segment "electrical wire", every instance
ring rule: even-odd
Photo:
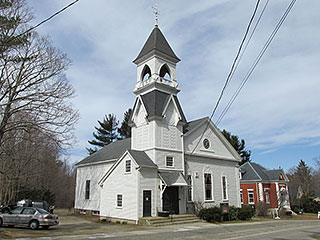
[[[220,115],[217,121],[216,120],[216,125],[218,125],[226,114],[235,100],[246,83],[264,54],[267,49],[271,43],[284,21],[288,15],[296,1],[297,0],[292,0],[287,8],[285,12],[280,19],[278,23],[271,34],[261,50],[258,55],[254,62],[245,76],[237,89]]]
[[[74,1],[61,9],[49,17],[42,21],[36,25],[32,27],[20,34],[15,37],[16,38],[18,38],[24,35],[37,28],[43,24],[47,22],[64,11],[79,1],[81,0],[76,0]]]
[[[237,61],[240,55],[241,51],[246,39],[253,21],[257,11],[258,7],[260,3],[260,0],[257,0],[257,2],[255,6],[254,11],[250,19],[249,23],[247,27],[243,38],[239,47],[235,58],[233,62],[230,70],[226,80],[215,106],[209,119],[210,120],[211,120],[214,115],[217,108],[221,100],[227,86],[228,85],[235,68],[236,64]],[[201,141],[205,132],[207,129],[210,123],[211,122],[209,120],[203,132],[200,137],[198,142],[192,151],[191,154],[193,154],[193,153]]]

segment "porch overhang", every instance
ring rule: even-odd
[[[176,186],[187,187],[188,185],[184,177],[181,172],[167,171],[158,171],[159,176],[162,181],[163,181],[165,185],[169,187],[172,186],[172,187]]]

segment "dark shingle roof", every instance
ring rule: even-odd
[[[166,93],[156,90],[155,90],[141,96],[142,100],[147,111],[148,117],[158,116],[162,117],[162,113],[166,105],[166,104],[170,97],[170,94]]]
[[[115,142],[113,142],[109,144],[93,154],[87,157],[75,165],[77,165],[78,166],[84,164],[96,163],[108,160],[117,159],[123,154],[126,150],[131,148],[131,138],[126,138],[128,139],[119,140]]]
[[[161,117],[165,107],[169,100],[171,95],[167,93],[157,90],[155,90],[141,96],[142,100],[147,111],[148,117],[152,117],[156,116]],[[182,119],[181,120],[182,122],[186,122],[186,118],[185,117],[178,99],[175,95],[173,98],[177,106],[177,107]]]
[[[164,171],[158,171],[160,176],[166,184],[168,186],[186,186],[188,185],[184,177],[181,172],[171,171],[172,172]]]
[[[145,152],[141,151],[132,150],[128,150],[128,151],[132,157],[133,157],[137,164],[141,167],[148,167],[157,168],[157,166],[149,157]]]
[[[256,163],[250,162],[248,162],[240,166],[240,170],[243,174],[242,175],[242,180],[279,180],[280,174],[284,173],[282,169],[277,169],[269,170]]]
[[[207,117],[205,117],[203,118],[191,121],[184,125],[183,130],[183,132],[184,134],[190,131],[191,131],[202,123],[205,120],[209,118]]]
[[[175,55],[175,54],[167,41],[162,33],[158,27],[159,26],[155,26],[149,37],[143,47],[136,59],[132,62],[135,62],[144,56],[153,51],[158,51],[169,56],[175,60],[177,62],[181,60]]]

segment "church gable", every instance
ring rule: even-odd
[[[166,106],[163,113],[164,119],[165,122],[170,125],[177,125],[181,118],[180,114],[179,113],[178,109],[172,97],[171,97]]]
[[[186,154],[190,154],[214,158],[240,161],[241,159],[237,152],[233,148],[231,145],[214,125],[208,118],[205,118],[201,121],[196,120],[196,125],[191,122],[188,124],[192,125],[192,128],[184,134],[184,146]],[[209,124],[208,126],[208,121],[210,121]]]
[[[142,100],[138,95],[136,102],[136,103],[134,107],[132,115],[131,120],[130,122],[135,124],[136,126],[140,126],[146,124],[147,122],[147,112]]]

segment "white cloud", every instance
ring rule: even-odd
[[[320,8],[320,2],[314,0],[307,3],[298,1],[241,93],[219,127],[224,128],[244,138],[250,148],[266,153],[280,147],[284,147],[288,144],[320,144],[320,109],[319,98],[320,86],[319,81],[320,35],[318,27],[320,16],[316,10]],[[134,97],[132,92],[136,79],[135,65],[131,61],[137,56],[153,27],[153,16],[151,6],[154,2],[148,1],[104,1],[93,0],[80,2],[38,29],[42,33],[51,35],[55,45],[64,50],[72,58],[73,64],[67,74],[77,91],[76,106],[80,109],[81,119],[76,132],[79,139],[78,151],[86,146],[97,122],[107,113],[115,113],[120,120],[124,111],[133,105]],[[159,2],[160,16],[160,27],[173,49],[182,60],[178,65],[177,78],[182,91],[179,95],[185,114],[190,120],[210,114],[225,80],[253,10],[255,2],[249,1],[200,1],[164,1]],[[290,1],[270,1],[264,16],[218,110],[218,114],[229,99],[247,71]],[[30,4],[36,9],[37,20],[41,20],[49,14],[64,6],[64,1],[44,1],[30,0]],[[73,157],[78,152],[74,150]]]

